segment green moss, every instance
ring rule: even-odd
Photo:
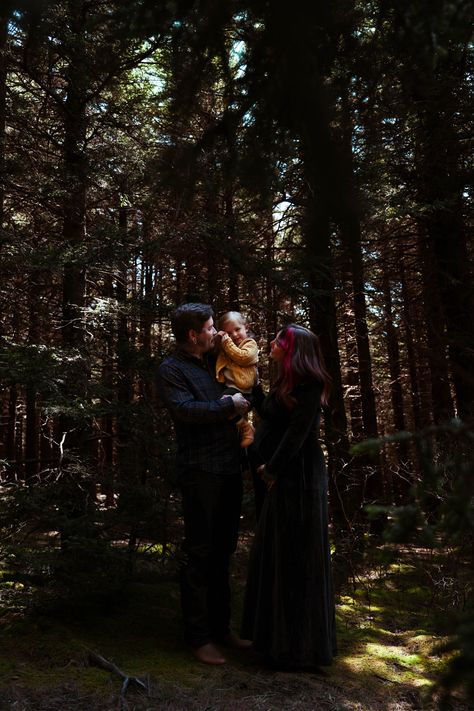
[[[72,682],[83,694],[111,694],[111,689],[119,692],[122,681],[105,670],[89,665],[88,655],[91,650],[112,661],[127,674],[159,680],[160,688],[198,695],[209,689],[238,696],[261,693],[262,685],[277,683],[279,677],[273,672],[265,672],[257,658],[229,652],[230,664],[220,669],[206,667],[195,662],[183,644],[178,587],[177,582],[135,583],[125,587],[121,596],[113,599],[113,605],[79,610],[76,615],[64,615],[60,620],[52,616],[3,618],[3,633],[0,638],[0,686],[15,683],[22,687],[45,691]],[[384,708],[388,684],[393,695],[418,694],[420,689],[429,689],[447,661],[433,653],[433,647],[440,640],[420,581],[415,579],[413,565],[394,566],[358,580],[355,589],[346,590],[338,602],[337,615],[339,654],[333,666],[326,670],[323,677],[310,679],[313,687],[337,700],[339,707],[350,702],[350,708],[363,708],[368,699],[374,699],[373,708]],[[243,585],[242,576],[236,576],[234,597],[236,618],[241,604]],[[301,689],[308,680],[308,675],[293,676]],[[288,686],[288,674],[282,681]]]

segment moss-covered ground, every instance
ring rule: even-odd
[[[420,578],[420,568],[408,560],[369,569],[346,587],[337,602],[339,653],[332,667],[312,673],[287,673],[266,668],[254,652],[227,651],[228,664],[221,667],[207,667],[196,662],[182,643],[178,586],[173,580],[129,583],[118,597],[95,606],[77,608],[74,613],[28,615],[4,612],[0,620],[0,711],[105,711],[121,709],[133,711],[183,710],[232,711],[254,710],[333,711],[437,709],[437,694],[432,690],[447,660],[434,650],[443,637],[429,592]],[[90,651],[101,655],[129,675],[138,677],[146,684],[147,692],[131,687],[121,696],[122,679],[90,663]],[[235,610],[237,619],[243,585],[243,560],[234,569]],[[450,706],[463,711],[470,707],[456,696]]]

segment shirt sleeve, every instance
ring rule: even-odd
[[[209,401],[196,399],[180,369],[168,364],[160,366],[158,373],[158,382],[164,402],[169,408],[173,417],[177,420],[187,423],[209,423],[225,421],[231,415],[235,413],[235,407],[231,396],[225,396],[220,399]]]
[[[320,409],[320,401],[323,385],[316,380],[309,384],[301,387],[296,395],[296,403],[290,415],[290,419],[286,430],[279,444],[271,458],[266,464],[266,471],[273,476],[278,476],[279,471],[283,470],[299,452],[314,425],[318,413]]]
[[[235,363],[241,366],[246,366],[255,365],[258,360],[258,346],[255,340],[250,339],[240,347],[236,346],[230,338],[229,338],[221,342],[222,348],[230,359]]]

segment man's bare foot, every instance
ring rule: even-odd
[[[199,647],[193,649],[192,652],[194,656],[198,661],[202,663],[214,665],[218,665],[225,664],[227,660],[225,658],[219,650],[215,645],[209,642]]]

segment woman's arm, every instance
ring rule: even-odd
[[[286,430],[275,452],[265,466],[265,472],[273,477],[277,477],[280,471],[284,470],[300,450],[314,425],[317,414],[320,409],[320,401],[322,389],[322,384],[315,380],[310,383],[301,385],[295,395],[296,402],[290,416],[290,420]]]
[[[259,416],[262,416],[262,404],[266,396],[266,394],[263,390],[261,383],[260,382],[252,388],[252,405],[254,409],[255,409]]]

